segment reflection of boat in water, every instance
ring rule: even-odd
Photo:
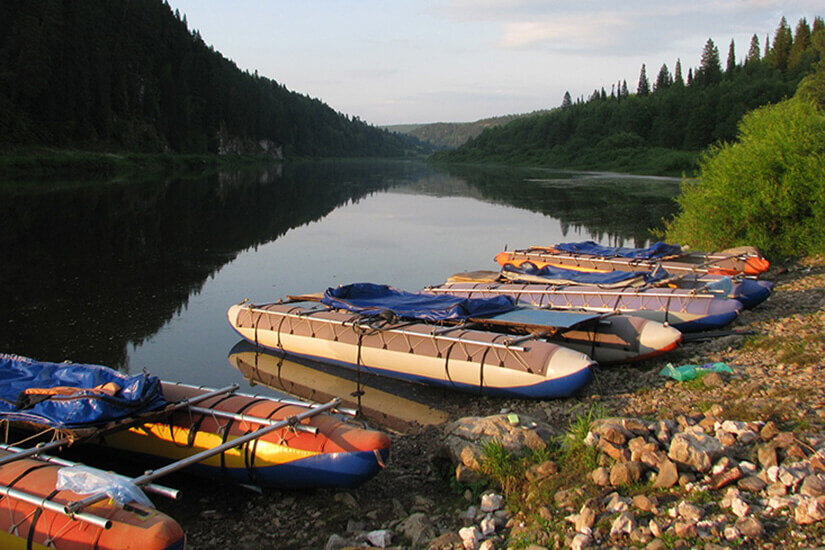
[[[389,428],[403,432],[414,430],[417,426],[438,425],[446,421],[448,416],[445,412],[415,400],[393,393],[393,389],[402,390],[408,394],[419,388],[364,373],[358,373],[333,365],[312,363],[259,348],[245,341],[241,341],[233,347],[228,358],[231,365],[239,370],[243,376],[251,381],[310,400],[323,402],[335,397],[340,397],[345,405],[356,409],[366,418]]]

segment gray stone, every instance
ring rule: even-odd
[[[795,508],[795,519],[798,524],[805,525],[822,521],[825,517],[825,497],[812,498],[807,497]]]
[[[617,492],[613,492],[605,497],[603,501],[604,503],[605,510],[609,512],[623,512],[628,510],[629,506],[626,500],[621,497]]]
[[[776,466],[778,463],[776,448],[771,442],[757,447],[757,455],[759,463],[761,464],[764,469],[772,466]]]
[[[573,538],[570,544],[571,550],[583,550],[591,547],[592,543],[592,536],[582,533],[577,533]]]
[[[590,477],[594,484],[598,486],[608,486],[610,483],[610,473],[608,469],[604,467],[600,467],[590,473]]]
[[[814,474],[806,476],[800,489],[800,494],[811,497],[818,497],[825,494],[825,482],[819,475]]]
[[[764,528],[761,522],[757,519],[753,517],[743,517],[736,520],[735,526],[742,535],[751,538],[761,538],[764,534]]]
[[[761,491],[766,488],[767,484],[761,479],[755,476],[748,476],[738,481],[737,485],[740,489],[751,492],[757,492]]]
[[[437,531],[427,515],[419,512],[411,515],[396,527],[396,530],[411,540],[414,546],[419,545],[437,536]]]
[[[466,527],[459,530],[459,535],[466,550],[478,550],[481,537],[481,532],[474,526]]]
[[[638,509],[644,512],[651,512],[656,513],[658,503],[655,497],[650,497],[644,494],[640,494],[634,496],[632,500],[634,506]]]
[[[382,530],[377,530],[371,531],[366,534],[366,538],[369,543],[376,547],[380,548],[384,548],[388,547],[391,543],[392,539],[392,532],[383,528]]]
[[[613,536],[629,535],[636,527],[636,522],[634,516],[628,512],[624,511],[614,521],[611,526],[610,535]]]
[[[723,446],[716,438],[699,433],[693,432],[682,432],[674,436],[671,442],[668,457],[677,462],[686,464],[701,472],[708,472],[711,468],[714,461],[723,453]]]
[[[704,510],[695,505],[685,502],[681,502],[677,507],[677,512],[681,518],[689,522],[695,523],[701,520],[704,515]]]
[[[554,501],[557,507],[559,508],[571,510],[577,508],[577,503],[584,493],[581,488],[575,487],[577,488],[568,489],[557,491],[554,495]]]
[[[676,464],[670,460],[666,460],[660,465],[659,470],[653,485],[656,488],[669,488],[675,486],[679,479],[679,473]]]
[[[527,416],[521,415],[519,424],[512,424],[506,415],[494,415],[487,417],[465,417],[449,424],[444,429],[444,434],[442,452],[456,464],[461,463],[473,470],[481,471],[485,445],[492,441],[499,443],[510,452],[519,453],[527,449],[543,449],[555,433],[550,425]]]
[[[595,509],[587,504],[582,506],[582,507],[574,522],[575,526],[577,532],[584,532],[585,529],[592,529],[596,519],[597,513]]]
[[[324,547],[324,550],[339,550],[346,547],[351,545],[349,541],[340,536],[336,534],[334,534],[329,537]]]
[[[493,493],[488,493],[483,495],[482,495],[480,508],[482,512],[492,512],[501,509],[504,501],[503,496]]]
[[[644,471],[644,465],[640,462],[628,461],[630,462],[622,462],[614,464],[610,472],[610,484],[615,487],[624,486],[636,482],[640,480]]]

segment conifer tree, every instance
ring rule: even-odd
[[[687,79],[687,86],[692,86],[693,84],[694,79],[693,74],[693,69],[689,68]]]
[[[626,80],[622,81],[621,93],[621,97],[627,98],[629,94],[627,85]]]
[[[793,39],[793,43],[790,49],[788,61],[788,69],[793,70],[798,69],[803,65],[806,54],[810,46],[811,33],[811,29],[806,20],[804,17],[798,22]]]
[[[680,86],[684,86],[684,82],[682,74],[682,68],[680,59],[677,58],[677,61],[675,66],[674,77],[674,84]]]
[[[734,40],[732,38],[729,47],[728,55],[726,65],[726,70],[725,72],[726,76],[731,77],[736,69],[735,50]]]
[[[752,37],[746,60],[746,65],[759,61],[760,57],[760,48],[758,36],[755,33]]]
[[[561,104],[561,108],[564,109],[568,108],[572,106],[572,100],[568,90],[566,91],[563,97],[563,100]]]
[[[607,98],[606,92],[604,87],[602,87],[601,90],[600,95],[600,99],[604,100],[608,99]]]
[[[654,91],[658,91],[667,88],[672,85],[673,81],[668,68],[666,64],[663,64],[657,76],[654,86]]]
[[[701,85],[709,85],[718,82],[721,78],[721,68],[718,49],[715,45],[712,39],[709,38],[704,47],[699,68],[694,75],[694,80]]]
[[[769,55],[766,55],[769,64],[772,68],[780,70],[784,73],[787,69],[790,52],[793,42],[793,37],[784,15],[781,19],[780,24],[776,31],[773,42],[773,46]]]
[[[646,69],[645,64],[642,64],[640,72],[639,81],[637,87],[637,95],[642,97],[649,95],[650,91],[650,84],[646,74]]]

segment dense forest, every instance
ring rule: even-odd
[[[0,149],[39,146],[106,151],[196,153],[266,153],[276,156],[400,156],[421,150],[422,144],[413,138],[388,132],[337,112],[320,101],[291,91],[274,80],[245,72],[205,43],[197,31],[188,30],[186,19],[162,0],[11,0],[0,2]]]
[[[726,63],[722,65],[719,49],[710,38],[703,49],[700,67],[684,70],[679,59],[672,70],[663,64],[654,80],[649,77],[643,64],[635,94],[629,93],[626,80],[595,91],[590,97],[574,100],[566,93],[561,106],[547,113],[516,120],[502,127],[488,129],[456,150],[437,153],[435,159],[450,162],[501,162],[559,167],[665,173],[693,172],[699,150],[715,142],[729,141],[735,138],[738,124],[745,113],[760,106],[778,102],[793,95],[799,82],[825,54],[825,22],[818,16],[811,26],[804,18],[792,29],[783,17],[772,39],[767,36],[763,45],[755,34],[744,56],[740,60],[733,40],[729,44]]]

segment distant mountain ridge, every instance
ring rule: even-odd
[[[429,149],[412,137],[391,133],[333,110],[321,101],[290,90],[273,80],[244,71],[203,41],[198,31],[189,31],[186,19],[162,0],[87,0],[82,2],[60,1],[0,2],[0,149],[41,146],[111,152],[256,153],[279,157],[391,157],[426,153]]]
[[[462,123],[458,122],[444,122],[382,126],[382,128],[396,133],[409,135],[440,149],[455,149],[471,139],[481,134],[484,129],[506,125],[513,120],[538,114],[545,111],[536,111],[531,113],[508,115],[483,119],[473,122]]]

